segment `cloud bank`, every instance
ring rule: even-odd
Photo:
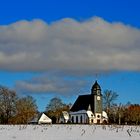
[[[55,73],[48,76],[41,75],[38,77],[31,79],[27,81],[18,81],[16,84],[16,89],[23,92],[32,93],[58,93],[62,95],[70,95],[81,89],[86,84],[82,81],[78,80],[73,80],[69,81],[70,78],[65,79],[64,73],[67,76],[72,74],[77,76],[82,75],[90,75],[94,73],[118,70],[136,71],[140,71],[140,29],[129,26],[119,22],[115,22],[111,23],[99,17],[94,17],[84,21],[78,21],[70,18],[66,18],[49,24],[41,20],[24,21],[20,21],[9,25],[4,26],[0,26],[0,70],[12,71],[19,72],[36,72]]]
[[[97,71],[124,70],[133,70],[140,71],[140,63],[139,59],[140,49],[140,30],[136,28],[118,22],[110,23],[98,17],[94,17],[90,19],[85,21],[77,21],[73,19],[68,18],[49,24],[41,20],[25,21],[21,21],[8,25],[4,26],[0,26],[0,69],[10,71],[30,71],[30,72],[34,71],[41,72],[56,71],[68,73],[84,74],[91,73]]]

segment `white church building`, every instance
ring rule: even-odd
[[[102,101],[102,96],[101,89],[100,85],[96,81],[92,87],[91,92],[91,94],[85,95],[80,95],[77,99],[73,105],[70,110],[70,119],[71,123],[82,124],[98,124],[107,123],[108,121],[108,117],[106,112],[104,110],[103,112]]]

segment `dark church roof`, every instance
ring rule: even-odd
[[[79,96],[70,110],[71,111],[73,112],[83,110],[87,110],[85,111],[90,110],[93,112],[94,112],[94,95],[92,94],[88,94],[90,95],[81,95]]]
[[[80,95],[77,99],[76,101],[70,110],[71,111],[75,111],[84,110],[88,110],[89,105],[91,105],[91,95]]]

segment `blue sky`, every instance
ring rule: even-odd
[[[139,86],[140,80],[140,64],[139,60],[140,46],[140,25],[139,23],[140,19],[139,15],[140,11],[139,7],[140,3],[139,0],[119,0],[115,1],[111,0],[72,0],[68,1],[64,0],[26,0],[22,1],[14,0],[2,0],[0,6],[0,80],[0,84],[16,90],[19,96],[31,95],[36,99],[40,111],[43,111],[51,98],[55,96],[61,97],[66,103],[73,103],[79,94],[85,94],[89,93],[92,85],[97,78],[103,90],[108,89],[113,90],[119,94],[118,103],[127,103],[127,101],[134,103],[140,103],[140,90]]]
[[[120,0],[116,1],[110,0],[73,0],[69,1],[63,0],[27,0],[21,1],[15,0],[9,1],[11,0],[1,0],[0,10],[1,14],[0,23],[3,24],[9,24],[17,21],[23,19],[31,20],[37,18],[42,19],[48,22],[52,22],[63,18],[68,17],[84,20],[85,18],[89,18],[95,16],[103,17],[105,19],[109,21],[120,21],[124,23],[133,25],[139,27],[139,24],[136,22],[139,21],[139,0]]]

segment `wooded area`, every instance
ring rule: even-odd
[[[117,124],[121,125],[119,124],[136,124],[136,125],[140,124],[140,105],[138,104],[132,104],[128,102],[126,105],[124,105],[120,103],[121,104],[116,104],[115,102],[117,99],[119,95],[117,93],[110,90],[105,90],[103,94],[103,101],[104,109],[107,113],[109,118],[109,123]]]
[[[26,124],[37,115],[40,113],[37,109],[36,101],[30,96],[19,98],[15,91],[9,90],[8,88],[0,86],[0,124]],[[116,104],[115,102],[117,99],[119,95],[116,93],[110,90],[106,90],[103,94],[103,102],[104,110],[107,112],[109,120],[109,124],[133,124],[137,125],[140,124],[140,105],[138,104],[133,104],[129,103],[125,105],[121,104]],[[66,104],[59,98],[55,97],[50,100],[50,102],[46,105],[46,109],[45,111],[48,116],[52,119],[53,123],[58,123],[58,121],[62,113],[62,111],[67,111],[69,112],[71,105],[72,104]]]
[[[0,123],[3,124],[27,124],[29,120],[33,118],[36,115],[37,111],[37,106],[35,100],[30,96],[19,98],[16,93],[17,92],[7,89],[9,88],[3,87],[1,85],[0,90]]]

